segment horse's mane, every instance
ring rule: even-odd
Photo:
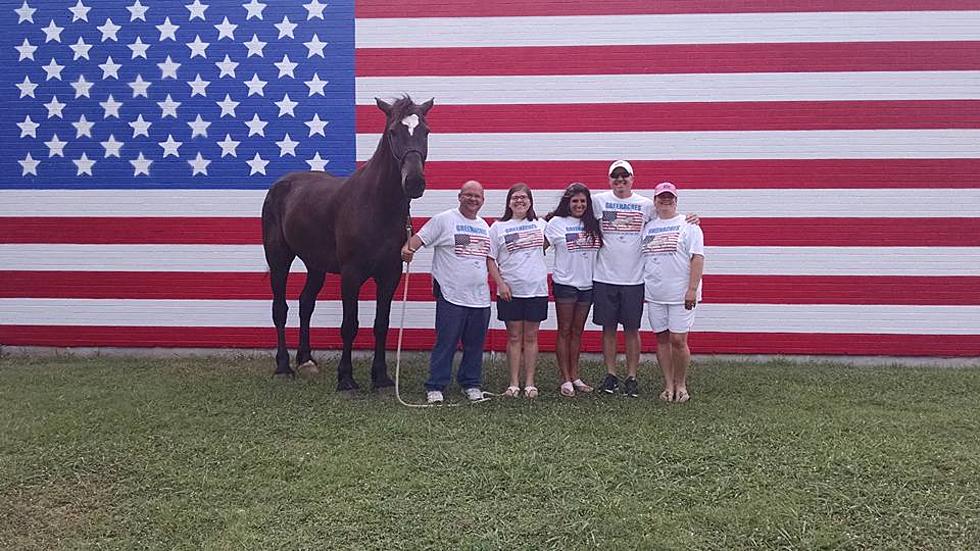
[[[392,102],[392,118],[395,120],[400,120],[406,116],[411,115],[416,104],[408,94],[406,94]]]

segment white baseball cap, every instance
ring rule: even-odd
[[[612,163],[609,168],[608,172],[610,176],[616,168],[622,168],[627,171],[630,176],[634,174],[633,168],[629,162],[625,160],[617,160]]]

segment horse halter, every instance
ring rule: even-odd
[[[392,155],[396,160],[400,166],[409,153],[415,152],[419,155],[424,166],[427,157],[419,150],[415,148],[408,149],[400,156],[397,154],[392,142],[391,134],[386,129],[385,136],[385,140],[387,141],[389,149]]]

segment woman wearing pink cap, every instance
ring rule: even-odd
[[[642,253],[644,260],[645,301],[647,305],[650,324],[657,337],[657,358],[664,376],[664,389],[659,396],[663,401],[683,403],[690,399],[686,377],[690,359],[687,337],[695,318],[695,307],[701,299],[701,281],[704,265],[704,241],[701,227],[685,222],[685,216],[677,213],[678,191],[672,183],[664,182],[655,187],[654,206],[658,217],[646,223],[642,236]]]

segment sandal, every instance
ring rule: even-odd
[[[670,390],[665,389],[659,394],[659,399],[666,402],[674,402],[674,392]]]
[[[560,395],[567,397],[575,397],[575,389],[572,382],[565,382],[560,385]]]
[[[681,389],[683,390],[678,390],[675,396],[675,403],[684,403],[690,400],[690,396],[686,389]]]
[[[593,387],[587,384],[580,379],[575,379],[572,383],[576,391],[583,393],[589,393],[593,391]]]
[[[517,386],[510,386],[504,391],[503,396],[513,398],[517,398],[520,394],[520,388]]]
[[[538,389],[534,386],[525,386],[524,393],[525,397],[529,399],[533,399],[537,398],[539,393]]]

